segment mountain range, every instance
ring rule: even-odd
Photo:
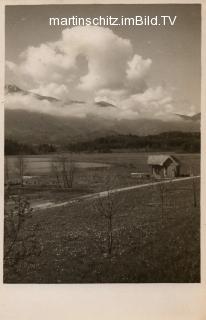
[[[5,85],[5,92],[6,94],[11,93],[9,94],[19,93],[23,95],[29,95],[34,97],[39,100],[46,100],[50,102],[59,102],[60,100],[56,98],[48,96],[41,95],[30,91],[24,90],[20,88],[15,85],[12,85],[8,84],[10,85]]]
[[[54,116],[44,113],[21,110],[17,108],[12,110],[8,109],[5,110],[5,135],[6,137],[26,143],[48,143],[63,144],[73,142],[84,141],[104,136],[119,134],[130,134],[141,135],[158,134],[162,132],[175,131],[191,132],[200,131],[200,113],[190,117],[185,115],[177,114],[177,121],[166,121],[155,119],[143,119],[143,118],[131,120],[124,119],[120,120],[104,118],[99,116],[89,115],[83,118],[72,117]],[[18,93],[24,95],[32,95],[38,100],[47,100],[51,103],[57,103],[62,101],[54,97],[39,94],[29,91],[24,90],[14,85],[5,85],[5,95]],[[104,101],[100,101],[95,103],[101,107],[115,107],[117,106]],[[76,103],[84,103],[84,101],[74,100],[69,100],[69,104]]]
[[[166,122],[161,120],[153,119],[121,120],[110,120],[92,116],[89,116],[85,118],[69,118],[53,116],[47,114],[32,112],[28,112],[21,110],[5,110],[5,137],[26,143],[49,143],[62,144],[87,140],[109,135],[122,134],[134,134],[139,135],[158,134],[162,132],[174,131],[193,132],[200,131],[200,127],[199,123],[191,121],[174,121]]]

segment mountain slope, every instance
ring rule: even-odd
[[[148,119],[126,120],[110,120],[92,116],[89,116],[85,118],[69,118],[53,116],[41,113],[28,112],[20,110],[5,110],[5,136],[25,143],[49,143],[64,144],[70,142],[83,141],[113,134],[134,134],[141,135],[156,134],[168,131],[199,131],[200,127],[199,123],[191,121],[181,121],[165,122],[160,120]]]
[[[48,96],[42,95],[29,91],[24,90],[20,88],[15,85],[10,85],[10,84],[5,86],[5,93],[8,94],[21,93],[19,94],[25,95],[32,96],[39,100],[46,100],[50,102],[59,102],[60,100],[56,98]]]

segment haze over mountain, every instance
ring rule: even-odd
[[[26,90],[24,90],[15,85],[7,84],[9,85],[5,85],[5,93],[6,95],[13,94],[18,94],[21,96],[25,96],[32,97],[38,100],[45,100],[52,103],[60,103],[69,105],[70,104],[76,103],[80,104],[85,103],[84,101],[67,99],[66,101],[58,99],[54,97],[43,95],[38,94],[34,92]]]
[[[83,141],[113,134],[135,134],[140,135],[157,134],[162,132],[175,131],[191,131],[189,132],[200,131],[199,123],[191,121],[170,121],[166,122],[161,120],[153,119],[118,120],[111,119],[111,120],[101,118],[97,116],[90,116],[83,118],[70,117],[66,118],[61,116],[53,116],[41,113],[33,112],[28,112],[20,110],[5,110],[5,136],[25,143],[50,143],[63,144],[74,141]]]
[[[192,115],[175,114],[184,120],[189,121],[200,121],[201,117],[201,113],[198,113],[191,116]]]

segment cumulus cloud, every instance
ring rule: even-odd
[[[99,88],[114,88],[122,86],[126,75],[127,62],[132,53],[132,46],[129,40],[121,38],[116,35],[108,28],[92,27],[85,28],[80,26],[79,28],[67,29],[63,31],[62,39],[59,43],[60,48],[64,51],[65,54],[70,54],[72,48],[73,52],[77,55],[81,54],[85,56],[88,62],[88,72],[86,75],[80,76],[80,80],[78,86],[80,89],[87,90],[93,90]]]
[[[54,97],[58,99],[66,99],[68,95],[68,89],[66,85],[64,84],[59,84],[51,82],[52,83],[44,84],[46,85],[41,85],[37,88],[32,90],[32,92],[45,96],[49,96]]]
[[[137,94],[133,95],[128,98],[127,102],[130,106],[130,109],[134,112],[136,112],[140,115],[138,116],[151,117],[151,113],[155,117],[164,119],[166,114],[168,113],[168,116],[173,117],[172,114],[173,109],[172,102],[172,97],[160,86],[153,88],[149,88],[142,93]]]
[[[140,56],[136,54],[135,54],[129,62],[128,60],[128,67],[126,71],[127,75],[127,87],[130,88],[130,91],[137,92],[141,92],[145,90],[147,86],[145,80],[148,75],[152,63],[152,59],[144,59]]]
[[[133,119],[140,117],[163,117],[170,116],[173,110],[172,97],[165,89],[160,86],[151,88],[147,86],[147,82],[152,64],[152,60],[148,58],[144,58],[134,51],[131,41],[120,37],[108,28],[89,26],[85,27],[76,27],[63,30],[61,38],[57,41],[40,44],[38,47],[28,47],[20,56],[20,62],[16,64],[8,60],[6,64],[8,72],[17,85],[42,95],[52,96],[65,101],[69,101],[69,99],[77,100],[77,103],[67,104],[63,106],[47,101],[37,101],[34,97],[17,94],[10,95],[7,99],[6,107],[11,109],[18,108],[32,111],[45,112],[53,115],[74,116],[82,117],[92,114],[105,117],[111,117],[120,119],[129,118]],[[118,106],[118,110],[113,108],[98,108],[94,101],[104,101],[113,105]],[[84,104],[78,103],[78,100],[82,100],[83,96],[88,101]]]
[[[28,95],[24,95],[20,93],[17,93],[13,94],[8,94],[6,98],[6,108],[12,110],[20,109],[23,110],[33,112],[37,112],[49,114],[55,116],[63,116],[80,117],[84,117],[89,113],[90,109],[89,105],[87,104],[86,106],[81,103],[69,104],[63,104],[59,102],[53,103],[52,103],[47,100],[39,100],[34,97],[36,96]]]

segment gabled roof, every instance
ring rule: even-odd
[[[148,157],[148,162],[147,160],[148,165],[156,165],[163,166],[165,162],[169,159],[176,165],[178,166],[179,165],[179,161],[177,159],[170,155],[151,155],[149,156]]]

